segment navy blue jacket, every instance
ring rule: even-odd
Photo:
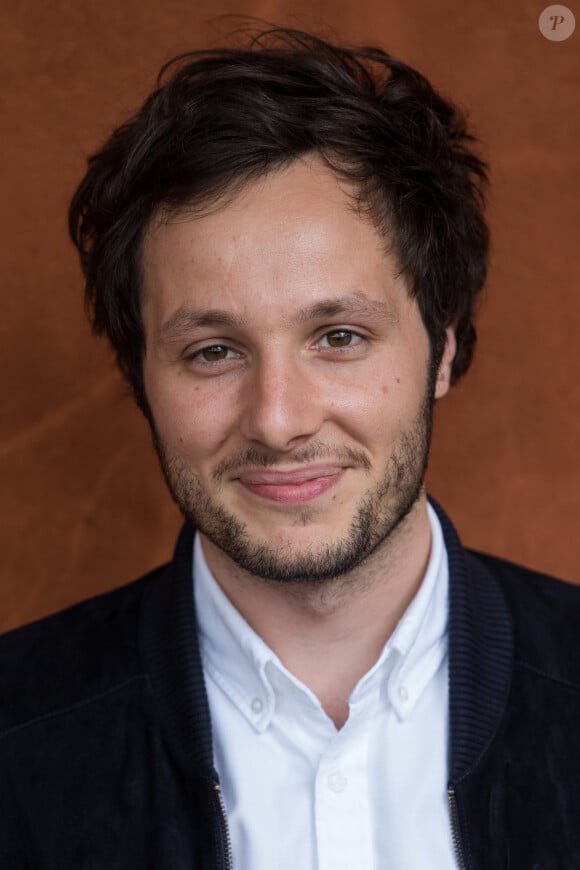
[[[211,727],[197,639],[191,582],[193,529],[186,525],[179,538],[173,562],[122,588],[0,637],[0,869],[14,870],[226,870],[230,860],[227,827],[217,779],[213,769]],[[450,563],[449,646],[450,690],[449,806],[460,866],[474,870],[573,870],[580,867],[580,588],[494,558],[463,549],[449,520],[438,507]]]

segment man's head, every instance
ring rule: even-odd
[[[256,575],[273,579],[318,579],[344,574],[369,555],[410,510],[421,490],[427,457],[434,399],[448,389],[455,348],[453,329],[446,330],[444,352],[436,367],[419,309],[375,227],[349,208],[350,194],[320,158],[307,156],[247,186],[234,201],[202,217],[161,215],[149,228],[143,243],[142,313],[146,337],[144,379],[157,446],[168,484],[183,512],[238,565]]]
[[[249,49],[200,52],[183,57],[172,76],[94,158],[71,206],[71,230],[82,255],[95,331],[107,333],[150,425],[169,486],[180,507],[215,547],[248,572],[273,579],[320,579],[346,573],[376,549],[408,514],[420,493],[427,459],[434,401],[469,367],[475,336],[472,320],[476,296],[485,278],[488,235],[481,212],[484,166],[466,147],[469,137],[460,118],[416,72],[377,49],[346,50],[295,32],[273,35]]]

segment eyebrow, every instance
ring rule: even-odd
[[[292,324],[302,324],[310,321],[344,314],[377,320],[393,322],[396,318],[395,308],[389,304],[370,300],[363,294],[357,293],[323,300],[299,311],[292,320]]]
[[[240,327],[245,325],[245,321],[224,310],[216,309],[206,309],[196,310],[180,307],[162,326],[159,332],[161,338],[170,340],[179,338],[196,328],[219,326]]]
[[[355,293],[343,296],[324,299],[297,312],[285,325],[292,326],[339,315],[350,315],[381,322],[396,323],[397,316],[394,306],[368,299],[364,294]],[[160,327],[159,340],[169,342],[179,340],[195,329],[220,326],[235,328],[244,328],[247,324],[247,320],[222,309],[210,308],[197,310],[181,307]]]

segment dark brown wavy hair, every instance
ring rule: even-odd
[[[150,416],[141,373],[145,343],[140,308],[140,246],[147,226],[158,209],[204,212],[234,197],[246,184],[309,153],[317,153],[340,177],[352,183],[357,207],[380,230],[417,302],[431,342],[432,364],[440,361],[447,326],[454,325],[458,344],[451,377],[455,382],[470,366],[476,337],[473,321],[476,300],[486,278],[489,235],[483,212],[487,164],[473,151],[474,140],[459,109],[438,94],[423,75],[376,46],[344,47],[300,30],[270,27],[253,36],[246,46],[192,51],[175,58],[162,68],[154,91],[133,118],[113,132],[101,150],[89,159],[88,169],[70,203],[69,232],[79,252],[86,281],[85,299],[94,332],[107,335],[141,409]]]

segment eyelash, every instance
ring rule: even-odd
[[[232,360],[224,359],[211,361],[200,359],[201,355],[206,351],[219,348],[223,350],[232,350],[228,345],[217,343],[199,349],[193,353],[187,355],[186,360],[205,367],[214,367]],[[336,328],[325,333],[320,337],[319,341],[330,336],[342,333],[360,339],[360,340],[353,344],[349,344],[343,347],[331,348],[324,348],[324,350],[332,350],[342,354],[353,350],[366,340],[360,333],[350,329]]]

